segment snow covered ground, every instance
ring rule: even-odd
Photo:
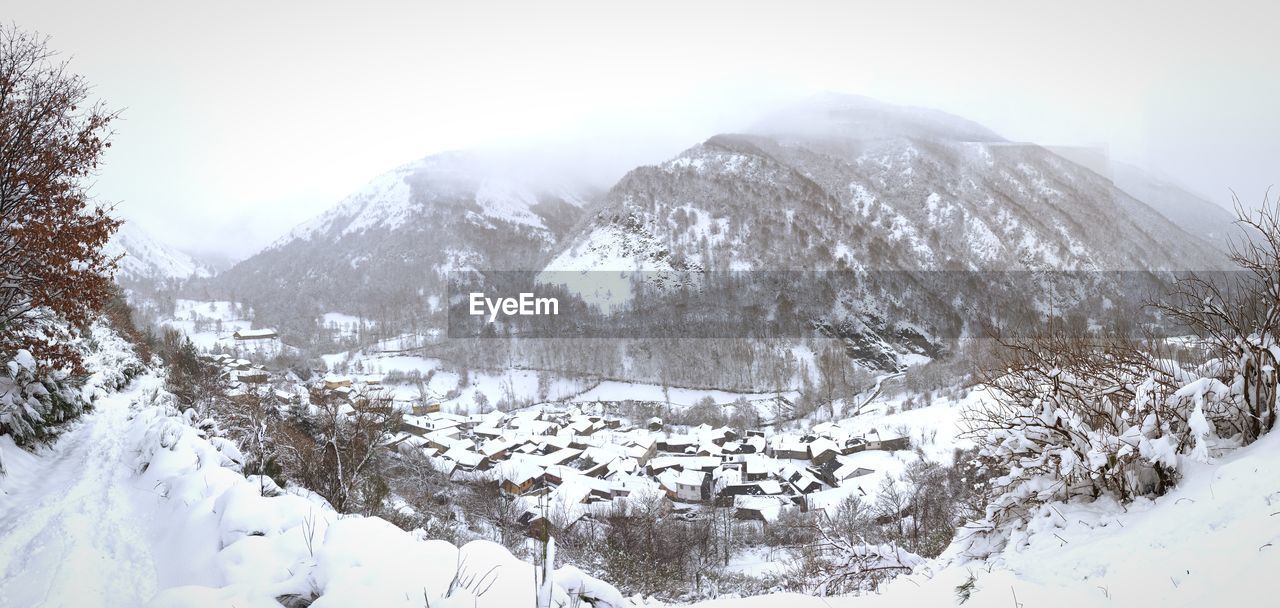
[[[272,497],[261,495],[261,484],[236,472],[239,453],[227,440],[204,438],[187,416],[176,415],[156,376],[147,375],[135,380],[127,390],[98,400],[93,411],[74,423],[53,447],[34,454],[19,449],[8,437],[0,437],[0,453],[7,470],[0,480],[0,603],[7,606],[279,607],[276,598],[292,595],[317,598],[312,606],[419,606],[487,608],[535,605],[535,569],[496,544],[480,540],[461,547],[401,530],[382,519],[339,515],[311,493],[296,488]],[[553,597],[562,605],[581,593],[598,599],[598,606],[623,606],[617,591],[570,566],[554,571]]]
[[[144,383],[139,382],[129,391],[108,396],[95,404],[95,410],[74,425],[53,447],[33,455],[16,447],[8,436],[0,436],[0,454],[7,470],[0,478],[0,584],[0,606],[137,606],[146,602],[157,590],[158,574],[153,550],[158,540],[151,533],[146,499],[154,489],[142,485],[132,474],[133,455],[122,440],[128,425],[130,402],[138,396]]]
[[[208,301],[184,299],[176,299],[172,317],[160,320],[161,324],[183,332],[200,351],[208,351],[219,347],[240,357],[272,357],[287,347],[277,338],[241,341],[234,339],[233,334],[238,331],[250,330],[252,326],[252,310],[243,304],[227,301]]]

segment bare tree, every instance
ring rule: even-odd
[[[386,439],[400,427],[401,415],[393,409],[390,395],[373,394],[350,399],[321,390],[312,391],[313,412],[305,412],[283,422],[276,433],[279,449],[279,457],[286,474],[322,495],[341,513],[359,507],[375,509],[386,489],[384,483],[380,483],[380,473],[387,455]]]
[[[1280,344],[1280,208],[1267,196],[1258,210],[1248,211],[1235,199],[1237,223],[1242,228],[1241,235],[1230,242],[1230,258],[1242,271],[1226,276],[1219,274],[1206,276],[1193,273],[1181,279],[1166,301],[1157,305],[1160,310],[1180,321],[1207,341],[1221,360],[1233,368],[1234,374],[1242,383],[1242,410],[1234,417],[1236,428],[1249,443],[1272,429],[1276,420],[1276,402],[1280,395],[1280,365],[1275,350]]]

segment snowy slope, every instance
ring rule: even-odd
[[[270,247],[214,278],[213,285],[226,291],[252,295],[254,307],[272,323],[282,325],[299,312],[316,316],[328,312],[359,314],[382,306],[430,310],[429,300],[440,298],[449,272],[470,269],[536,269],[581,216],[590,191],[547,175],[527,178],[474,152],[449,152],[414,161],[378,177],[319,216],[299,226]]]
[[[967,561],[957,554],[955,545],[938,559],[887,585],[878,595],[817,598],[791,594],[717,600],[695,604],[699,608],[764,608],[783,605],[805,608],[863,608],[961,605],[958,588],[972,580],[973,589],[963,606],[975,608],[1021,606],[1082,608],[1120,605],[1178,607],[1275,605],[1273,575],[1280,562],[1280,472],[1273,464],[1280,458],[1280,434],[1274,432],[1251,446],[1225,455],[1213,464],[1187,463],[1186,475],[1175,490],[1154,500],[1141,499],[1125,507],[1110,501],[1055,505],[1036,521],[1023,543],[985,562]]]
[[[119,264],[117,278],[122,280],[179,279],[193,277],[207,277],[212,274],[209,268],[184,253],[157,241],[136,224],[125,221],[104,249],[109,255],[124,255]]]
[[[205,439],[184,417],[175,415],[161,378],[143,375],[125,391],[105,397],[50,450],[33,455],[16,448],[7,437],[0,437],[0,453],[7,466],[0,488],[0,606],[279,607],[276,598],[288,595],[316,598],[312,606],[432,606],[493,608],[534,605],[534,566],[518,560],[499,545],[479,540],[460,547],[403,531],[379,518],[337,515],[323,501],[304,491],[262,497],[259,484],[235,472],[240,455],[230,441]],[[562,605],[578,594],[596,598],[597,606],[622,608],[619,592],[569,566],[554,572],[553,597]]]

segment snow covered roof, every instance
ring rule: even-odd
[[[247,329],[239,330],[233,333],[233,338],[240,340],[265,339],[276,338],[277,332],[272,329],[261,328],[263,329]]]
[[[486,457],[482,454],[475,452],[460,446],[456,446],[448,450],[443,456],[453,460],[464,466],[472,467],[479,466]]]
[[[759,513],[764,520],[768,522],[776,521],[781,514],[783,508],[789,500],[776,496],[765,496],[739,495],[734,497],[734,509],[753,511]]]

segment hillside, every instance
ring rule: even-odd
[[[585,188],[514,178],[493,168],[479,155],[457,152],[432,156],[400,167],[375,179],[322,215],[299,226],[271,246],[211,280],[212,288],[249,300],[261,316],[286,327],[305,325],[304,319],[330,311],[340,311],[382,321],[418,323],[439,306],[445,278],[450,270],[522,268],[548,254],[579,218],[590,194]]]
[[[156,240],[139,226],[131,222],[125,221],[113,236],[105,249],[110,255],[123,255],[119,265],[117,280],[127,283],[136,281],[196,278],[205,278],[214,274],[211,269],[189,255]]]
[[[1093,270],[1201,269],[1222,267],[1222,254],[1098,174],[1036,145],[1010,143],[974,123],[938,112],[889,106],[861,98],[825,96],[766,120],[744,134],[717,135],[660,165],[638,168],[623,177],[550,265],[554,269],[611,266],[649,268],[660,255],[703,269],[933,269],[1006,270],[1028,269]]]
[[[1117,160],[1095,150],[1082,148],[1054,147],[1054,152],[1113,181],[1117,187],[1137,199],[1147,203],[1177,226],[1209,243],[1225,250],[1229,238],[1237,236],[1239,232],[1234,213],[1227,207],[1212,201],[1206,196],[1192,191],[1169,177],[1148,172],[1134,165]]]
[[[973,122],[932,110],[891,106],[863,98],[827,95],[769,117],[745,133],[717,135],[663,163],[632,170],[612,188],[544,270],[562,273],[595,270],[641,271],[645,279],[677,271],[783,271],[876,273],[866,284],[850,290],[848,274],[830,275],[830,296],[806,278],[788,292],[792,301],[823,297],[811,319],[827,334],[845,339],[847,354],[867,367],[891,371],[920,356],[935,357],[947,349],[948,338],[974,334],[983,321],[1003,325],[1036,319],[1000,317],[1020,308],[1045,311],[1066,307],[1101,325],[1110,304],[1158,289],[1158,281],[1144,272],[1217,269],[1227,265],[1223,251],[1182,228],[1097,173],[1036,145],[1011,143]],[[616,273],[600,273],[584,279],[571,274],[547,275],[592,302],[607,292],[617,306]],[[1028,281],[1027,271],[1068,271],[1062,292]],[[1025,300],[1028,306],[992,306],[987,297],[997,290]]]

